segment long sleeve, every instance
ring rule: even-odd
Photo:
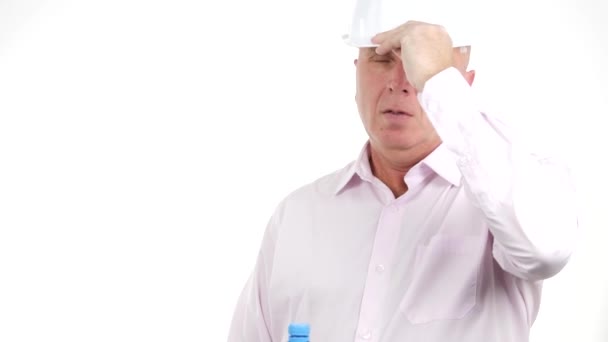
[[[265,232],[254,269],[244,287],[238,299],[229,330],[228,342],[272,342],[271,331],[269,324],[270,320],[268,310],[268,281],[272,268],[274,253],[274,230],[276,226],[275,215],[268,224]]]
[[[465,189],[474,205],[482,211],[487,220],[490,231],[494,238],[493,253],[495,259],[504,270],[524,279],[539,280],[548,278],[558,273],[566,264],[573,250],[578,226],[576,195],[573,178],[567,164],[556,155],[536,148],[510,127],[496,117],[480,111],[472,89],[457,69],[449,68],[436,75],[427,82],[423,91],[418,94],[420,102],[443,141],[456,156],[456,162],[463,178]]]

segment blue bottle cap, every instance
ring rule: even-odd
[[[310,328],[309,324],[299,324],[293,323],[289,325],[288,331],[290,336],[299,337],[308,337],[310,333]]]
[[[290,336],[288,342],[310,342],[309,338],[308,336],[304,337],[302,337]]]

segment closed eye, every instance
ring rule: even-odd
[[[366,52],[368,56],[368,60],[373,63],[385,64],[389,64],[395,61],[399,57],[397,54],[397,58],[393,53],[384,54],[382,55],[376,54],[375,49],[376,48],[368,48]]]

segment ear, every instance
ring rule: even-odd
[[[358,59],[354,59],[354,65],[357,66]]]
[[[472,86],[473,83],[475,78],[475,70],[472,70],[465,72],[464,76],[469,85]]]

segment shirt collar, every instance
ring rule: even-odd
[[[461,184],[462,175],[457,165],[457,158],[456,154],[449,150],[446,145],[442,143],[424,159],[420,162],[428,167],[445,180],[457,187]]]
[[[405,177],[408,184],[417,184],[423,181],[429,174],[434,173],[438,175],[450,183],[455,186],[459,186],[461,182],[461,174],[456,163],[456,155],[452,152],[442,143],[425,158],[409,170]],[[361,149],[357,159],[346,167],[338,176],[334,193],[336,195],[346,187],[356,174],[362,181],[372,182],[373,177],[369,160],[369,154],[370,144],[368,140]]]
[[[371,181],[372,174],[371,169],[369,162],[369,141],[364,144],[364,145],[355,161],[350,163],[340,174],[338,174],[336,186],[334,190],[334,195],[338,194],[342,190],[343,190],[355,175],[357,175],[362,179],[367,181]]]

